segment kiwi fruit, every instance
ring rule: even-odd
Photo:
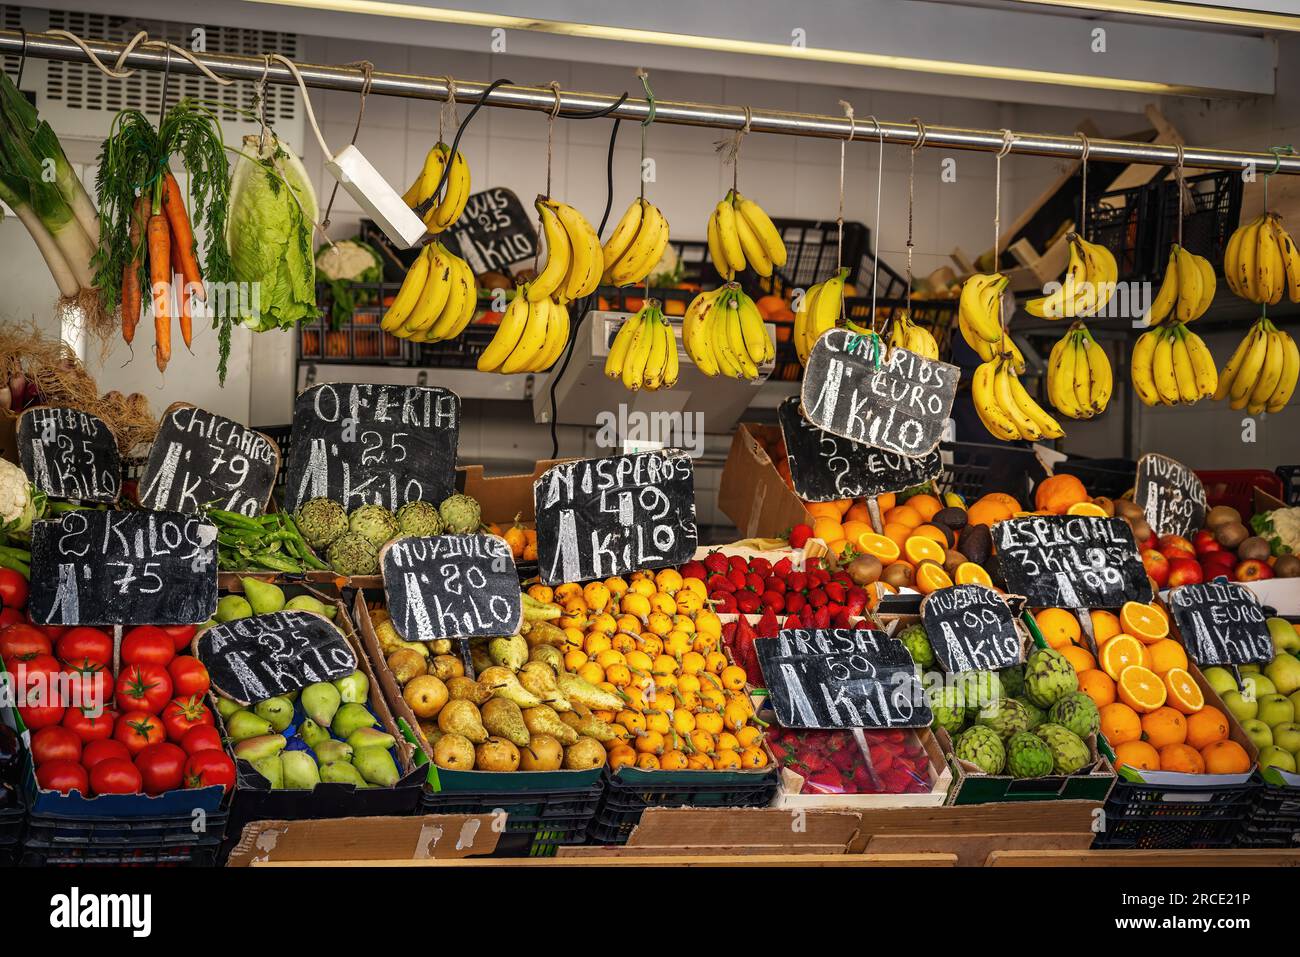
[[[1237,549],[1238,558],[1244,561],[1251,560],[1266,561],[1270,554],[1270,546],[1267,540],[1257,535],[1246,539],[1240,543]]]
[[[964,531],[961,538],[961,552],[969,560],[978,564],[983,565],[988,559],[992,552],[992,539],[989,527],[984,524],[975,524],[967,527]]]
[[[1215,506],[1208,511],[1205,521],[1206,526],[1212,529],[1216,529],[1220,526],[1232,523],[1241,524],[1242,520],[1240,513],[1234,508],[1230,506]]]
[[[1289,554],[1278,557],[1273,567],[1275,576],[1281,578],[1295,578],[1300,577],[1300,559],[1293,555]]]
[[[965,509],[954,507],[947,507],[934,514],[932,521],[936,524],[948,529],[954,530],[959,532],[966,527],[968,516]]]
[[[1237,549],[1250,535],[1249,531],[1240,521],[1230,521],[1215,525],[1211,525],[1217,543],[1221,546],[1228,549]]]
[[[883,570],[881,580],[895,588],[910,587],[914,581],[913,570],[911,566],[901,562],[896,562]]]
[[[1133,501],[1126,499],[1116,499],[1113,504],[1115,515],[1130,520],[1145,517],[1144,510]]]
[[[1140,516],[1135,518],[1129,518],[1128,522],[1133,532],[1136,542],[1139,546],[1150,539],[1153,534],[1151,527],[1144,516]]]
[[[967,561],[966,556],[961,552],[948,548],[943,564],[944,569],[951,577],[959,566]]]
[[[884,567],[878,558],[872,555],[861,555],[851,561],[847,567],[847,571],[851,580],[858,585],[863,586],[879,581]]]
[[[1092,502],[1102,508],[1110,518],[1116,516],[1116,504],[1112,499],[1103,496],[1093,498]]]

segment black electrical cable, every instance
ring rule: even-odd
[[[463,134],[469,123],[484,104],[488,96],[499,86],[512,83],[509,79],[502,78],[494,81],[486,87],[474,105],[459,125],[449,152],[449,157],[455,157]],[[415,209],[416,214],[422,218],[428,211],[443,188],[449,175],[452,163],[446,162],[436,187],[428,200]],[[434,237],[430,237],[427,241],[433,241]]]

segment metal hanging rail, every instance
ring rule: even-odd
[[[655,99],[654,122],[728,130],[748,128],[753,132],[845,140],[851,135],[856,142],[914,145],[922,133],[917,123],[880,121],[878,127],[868,118],[851,123],[847,117],[743,108]],[[1273,172],[1300,176],[1300,156],[1184,146],[1181,156],[1185,168],[1239,170],[1253,166],[1258,174]],[[54,60],[91,64],[87,54],[70,40],[49,34],[0,30],[0,53]],[[1089,139],[1088,159],[1177,167],[1180,157],[1178,147],[1117,140]],[[258,81],[265,75],[269,82],[284,85],[296,84],[287,67],[258,57],[205,53],[194,56],[221,77]],[[369,93],[444,102],[450,93],[445,77],[375,71],[371,75]],[[1005,131],[924,125],[924,147],[999,153],[1008,145]],[[1012,132],[1008,152],[1025,155],[1082,159],[1084,146],[1079,136]],[[556,108],[556,93],[548,87],[502,85],[491,91],[484,103],[491,106],[551,113]],[[361,93],[364,73],[358,68],[298,63],[303,80],[311,88]],[[200,75],[200,69],[186,59],[161,49],[137,46],[125,57],[122,67]],[[615,95],[559,91],[560,115],[608,110],[619,100]],[[628,98],[607,115],[640,122],[650,113],[648,101]],[[113,64],[127,45],[90,39],[85,43],[105,64]],[[454,80],[456,102],[475,103],[489,84]]]

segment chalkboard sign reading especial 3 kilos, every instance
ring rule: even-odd
[[[1118,608],[1128,601],[1148,602],[1153,598],[1149,579],[1138,554],[1131,529],[1123,519],[1086,516],[1052,515],[1010,519],[995,523],[992,531],[1003,576],[1009,591],[1025,596],[1030,607]]]

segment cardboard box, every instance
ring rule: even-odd
[[[720,481],[718,503],[720,510],[732,520],[745,538],[766,537],[782,537],[792,526],[802,523],[812,524],[812,518],[806,510],[803,502],[782,479],[766,449],[780,439],[780,427],[742,422],[737,427]]]
[[[490,815],[429,815],[412,817],[352,817],[321,820],[264,820],[251,823],[244,828],[227,861],[227,867],[241,867],[270,862],[306,862],[326,860],[372,861],[451,859],[490,854],[495,849],[499,834]]]
[[[779,790],[772,803],[771,807],[787,809],[881,809],[943,806],[952,783],[952,776],[942,751],[933,733],[927,727],[912,731],[929,757],[930,792],[887,794],[882,793],[842,794],[802,793],[804,777],[788,767],[780,769]]]
[[[522,525],[530,526],[535,522],[534,484],[547,470],[555,465],[574,460],[573,458],[538,460],[532,473],[493,477],[485,476],[482,464],[457,467],[457,486],[460,491],[474,498],[480,503],[483,523],[495,523],[505,528],[512,524],[518,514]]]

